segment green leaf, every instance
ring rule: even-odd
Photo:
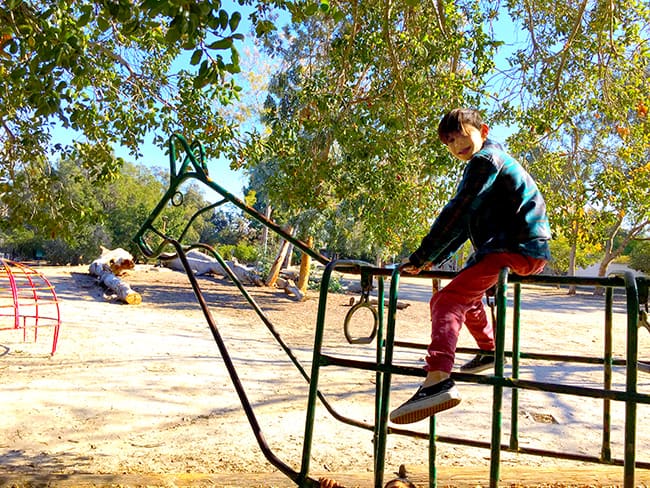
[[[236,11],[232,14],[230,19],[229,22],[229,26],[231,31],[235,31],[238,27],[242,17],[240,13]]]
[[[223,9],[219,11],[219,23],[221,30],[225,30],[228,24],[229,16],[228,18],[228,13],[224,10]]]
[[[93,13],[92,8],[92,6],[88,5],[85,5],[80,8],[81,12],[82,12],[76,23],[77,27],[82,27],[86,25],[87,25],[90,20]]]
[[[165,35],[165,39],[168,43],[172,44],[179,40],[182,34],[180,30],[177,25],[173,25],[168,29]]]
[[[226,37],[226,38],[216,41],[208,45],[209,50],[210,49],[228,49],[232,47],[233,43],[232,37]]]
[[[261,37],[266,34],[275,30],[276,28],[273,22],[266,20],[262,20],[255,25],[255,29],[257,37]]]
[[[190,64],[193,65],[197,65],[201,60],[203,53],[202,49],[196,49],[193,53],[190,60]]]
[[[238,50],[233,46],[232,48],[231,46],[231,61],[234,65],[239,66],[240,60],[240,58]]]
[[[97,19],[97,25],[101,32],[105,32],[106,31],[110,28],[110,24],[109,22],[104,16],[100,15]]]
[[[241,72],[241,69],[239,65],[236,65],[232,63],[229,63],[224,65],[223,69],[228,72],[232,74],[235,74]]]

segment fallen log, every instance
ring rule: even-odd
[[[193,275],[198,276],[208,274],[213,274],[228,277],[228,275],[219,262],[214,258],[197,250],[191,250],[185,253]],[[235,260],[227,260],[226,264],[241,283],[246,284],[253,284],[257,286],[263,286],[264,284],[253,268],[246,267]],[[171,259],[161,259],[162,266],[178,271],[185,271],[182,262],[177,256]]]
[[[284,278],[278,278],[275,285],[276,287],[284,290],[286,294],[293,297],[298,301],[303,301],[306,296],[297,286],[293,280]]]
[[[112,250],[102,247],[102,255],[91,263],[89,267],[89,273],[97,278],[100,283],[112,291],[120,301],[130,304],[136,305],[142,303],[142,298],[140,294],[131,289],[130,285],[117,276],[124,274],[126,270],[131,269],[135,266],[132,255],[123,249],[119,248]]]

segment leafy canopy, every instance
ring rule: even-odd
[[[232,137],[235,124],[220,115],[219,107],[238,97],[239,90],[233,77],[240,69],[237,44],[244,36],[239,32],[242,15],[232,4],[227,11],[218,0],[182,2],[173,0],[35,1],[7,0],[0,5],[0,180],[3,184],[0,204],[11,209],[11,219],[18,223],[28,220],[41,229],[57,234],[65,230],[56,225],[57,220],[74,221],[79,209],[52,206],[49,177],[53,170],[53,161],[63,158],[73,160],[85,170],[92,182],[115,178],[124,160],[114,157],[113,148],[120,146],[127,148],[131,155],[138,155],[145,135],[153,133],[155,143],[162,144],[172,132],[179,131],[203,141],[210,156],[217,156]],[[260,1],[252,17],[261,35],[273,26],[265,18],[268,7]],[[60,128],[72,135],[72,142],[59,140]],[[189,63],[178,61],[182,53],[187,53]],[[38,219],[27,209],[38,207]]]
[[[343,227],[323,236],[328,246],[339,236],[362,236],[367,246],[363,254],[390,256],[399,252],[404,244],[413,245],[429,224],[435,208],[448,196],[459,170],[438,141],[437,127],[441,114],[459,104],[481,105],[481,81],[493,67],[493,57],[499,43],[488,36],[484,25],[492,11],[482,11],[474,1],[442,4],[406,1],[390,2],[371,0],[321,3],[321,10],[299,4],[289,5],[293,21],[285,30],[283,38],[270,38],[269,53],[282,52],[284,64],[272,81],[262,120],[268,132],[253,134],[242,158],[245,169],[266,175],[264,190],[273,206],[283,208],[305,227],[324,231],[327,222]]]

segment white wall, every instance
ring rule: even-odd
[[[611,263],[608,267],[607,274],[623,274],[627,271],[631,271],[635,276],[645,276],[644,274],[638,271],[634,270],[623,264]],[[576,276],[581,277],[594,277],[598,276],[598,270],[600,263],[596,263],[584,269],[581,268],[576,271]]]

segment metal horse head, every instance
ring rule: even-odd
[[[284,239],[290,242],[299,249],[323,264],[327,264],[329,260],[302,241],[295,238],[288,233],[281,227],[254,209],[226,190],[210,178],[205,158],[205,151],[203,145],[198,142],[188,143],[184,137],[178,134],[173,134],[169,140],[170,174],[169,187],[158,204],[151,213],[134,238],[134,242],[138,245],[143,254],[148,258],[166,257],[165,252],[171,244],[175,248],[177,253],[181,243],[198,216],[226,203],[231,203],[248,215],[278,234]],[[159,229],[154,224],[168,205],[179,206],[183,204],[183,195],[180,189],[181,185],[192,178],[201,183],[220,195],[221,199],[198,210],[189,220],[178,236],[171,236],[167,234],[165,229]],[[155,245],[148,241],[147,237],[153,235],[159,243]],[[199,243],[193,243],[186,248],[207,246]],[[177,164],[181,149],[184,155],[181,163]]]

